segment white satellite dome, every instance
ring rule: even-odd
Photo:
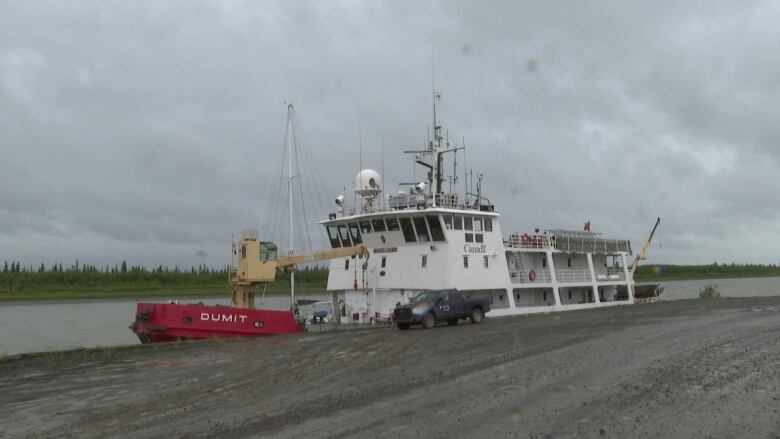
[[[382,179],[379,173],[372,169],[364,169],[359,172],[355,178],[355,192],[362,197],[373,197],[382,192],[383,184]]]

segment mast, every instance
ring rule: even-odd
[[[289,252],[292,256],[294,245],[293,197],[294,193],[293,186],[293,162],[292,158],[294,138],[295,134],[292,126],[294,115],[294,108],[292,104],[288,104],[288,121],[287,126],[288,134],[288,178],[289,200]],[[295,309],[295,271],[291,270],[290,276],[291,288],[290,286],[291,308]]]

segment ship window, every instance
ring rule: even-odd
[[[473,230],[473,221],[472,217],[465,217],[463,218],[464,222],[464,229],[467,230]]]
[[[454,222],[453,226],[454,230],[462,230],[462,219],[464,219],[460,216],[455,216],[454,218]]]
[[[400,221],[403,234],[406,242],[411,243],[416,241],[416,239],[412,223],[410,218],[401,218]]]
[[[445,229],[450,230],[452,229],[452,216],[448,215],[444,215],[443,218],[445,226]]]
[[[350,239],[349,234],[348,226],[346,224],[342,224],[338,226],[339,233],[341,240],[343,246],[348,247],[352,246]]]
[[[386,268],[386,257],[382,257],[381,260],[381,268]]]
[[[427,255],[422,255],[421,260],[421,266],[422,268],[426,268],[427,266]]]
[[[465,242],[469,242],[467,243],[473,242],[474,238],[473,234],[471,233],[465,233]]]
[[[480,243],[484,242],[483,234],[479,233],[478,233],[476,234],[475,235],[475,242]]]
[[[492,218],[485,218],[483,219],[484,231],[488,232],[492,232],[493,231],[492,222]]]
[[[270,242],[260,242],[260,257],[261,261],[270,261],[268,260],[275,261],[277,258],[277,248],[275,244]]]
[[[542,259],[542,267],[545,268],[546,268],[546,259],[544,256]]]
[[[469,266],[468,259],[468,255],[464,255],[463,258],[463,262],[464,268],[468,268]]]
[[[483,260],[484,268],[489,268],[489,257],[487,255],[483,255]]]
[[[385,223],[383,219],[373,219],[372,222],[373,228],[375,232],[381,232],[386,230]]]
[[[365,234],[366,233],[370,233],[372,232],[371,223],[370,221],[362,221],[359,223],[360,227],[361,233]]]
[[[568,258],[567,261],[568,267],[571,268],[571,258]]]
[[[396,231],[400,230],[398,219],[394,218],[387,218],[386,222],[387,224],[387,230],[390,231]]]
[[[431,240],[429,235],[428,230],[425,219],[425,217],[418,216],[414,218],[414,225],[417,232],[417,237],[420,242],[428,242]]]
[[[441,227],[441,223],[439,221],[438,216],[428,216],[427,220],[431,235],[433,241],[445,241],[444,233]],[[449,216],[445,216],[445,218],[449,218]]]
[[[543,301],[545,301],[546,303],[547,299],[547,293],[545,290],[543,293]]]
[[[480,218],[474,218],[473,221],[474,231],[479,232],[483,231],[482,230],[482,219]]]
[[[327,226],[328,236],[331,244],[333,248],[337,248],[341,246],[338,235],[338,231],[336,227],[337,226]]]
[[[351,233],[352,239],[352,241],[355,245],[361,243],[362,241],[359,229],[357,224],[355,223],[350,223],[349,225],[349,229]]]
[[[241,253],[242,257],[242,259],[246,259],[246,245],[242,245]]]
[[[345,265],[344,269],[346,270],[349,270],[349,264],[350,260],[349,258],[345,260]]]

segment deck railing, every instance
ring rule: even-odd
[[[597,272],[596,277],[597,281],[626,281],[625,273],[622,267],[618,268],[607,268],[605,272]]]
[[[509,239],[504,242],[506,247],[511,248],[521,248],[526,249],[533,248],[540,249],[549,248],[551,245],[549,236],[541,234],[528,234],[512,233],[509,237]]]
[[[588,282],[592,282],[591,272],[587,269],[564,269],[562,270],[556,270],[555,274],[556,276],[556,280],[560,283],[571,283]]]
[[[532,270],[510,270],[510,276],[512,283],[521,283],[525,284],[534,283],[551,283],[552,279],[551,272],[547,269],[536,269]]]

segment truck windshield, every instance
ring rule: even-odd
[[[415,303],[435,303],[435,302],[440,296],[438,292],[424,292],[415,297]]]

